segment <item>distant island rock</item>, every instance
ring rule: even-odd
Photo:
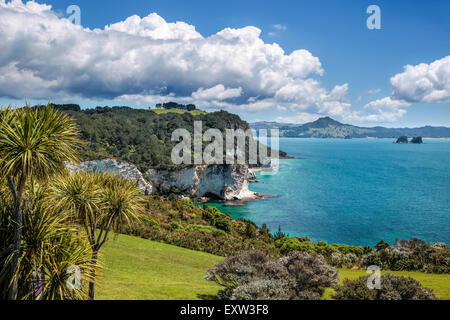
[[[422,137],[414,137],[409,141],[407,136],[402,136],[398,138],[396,143],[399,144],[409,144],[407,143],[416,144],[423,144],[423,140]]]
[[[423,140],[422,137],[414,137],[410,142],[410,143],[415,144],[423,144]]]
[[[398,138],[396,143],[399,144],[407,144],[409,143],[408,138],[407,136],[402,136]]]

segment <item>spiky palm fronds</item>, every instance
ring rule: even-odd
[[[73,221],[82,226],[86,233],[87,237],[92,249],[92,263],[96,264],[99,251],[107,240],[110,232],[113,231],[118,232],[123,225],[129,225],[138,220],[139,214],[143,207],[142,196],[135,184],[117,175],[106,173],[100,174],[96,172],[78,172],[59,176],[54,182],[50,196],[53,204],[70,212]],[[94,284],[90,283],[90,298],[94,299]],[[96,272],[93,269],[90,276],[95,277]]]
[[[69,116],[58,110],[54,109],[49,106],[32,108],[28,106],[14,109],[10,107],[1,109],[0,116],[0,174],[5,177],[17,177],[22,176],[26,178],[43,179],[63,168],[66,161],[76,162],[78,159],[76,149],[80,143],[78,131],[75,123]]]
[[[93,237],[101,219],[102,208],[103,204],[100,186],[100,175],[97,173],[89,173],[80,171],[73,173],[67,173],[59,175],[55,178],[50,189],[49,197],[54,205],[69,214],[70,220],[82,226],[89,238],[91,245],[95,241]]]
[[[88,298],[87,284],[96,280],[91,277],[91,271],[100,269],[97,265],[92,263],[91,256],[92,252],[91,247],[79,227],[70,223],[69,216],[60,209],[50,204],[50,200],[47,196],[47,188],[41,185],[33,184],[25,193],[26,202],[24,206],[23,217],[23,232],[22,245],[18,268],[12,275],[19,285],[18,290],[18,298],[30,300],[59,300],[68,299],[75,300]],[[0,242],[8,241],[4,235],[12,236],[13,230],[12,225],[8,223],[8,213],[0,209],[0,228],[4,228],[6,232],[0,236]],[[84,285],[79,291],[69,285],[71,275],[70,266],[80,270],[80,279]],[[11,260],[14,252],[11,246],[0,245],[4,249],[0,254],[0,260],[5,261],[5,266]],[[7,287],[11,280],[6,272],[0,275],[0,286]]]
[[[112,230],[116,232],[120,231],[122,226],[129,226],[138,220],[138,216],[143,210],[142,194],[141,193],[134,183],[115,174],[104,173],[101,177],[103,183],[102,188],[103,204],[104,202],[105,212],[102,224],[108,230]]]
[[[32,180],[37,181],[46,179],[53,174],[62,170],[65,166],[65,161],[77,161],[76,149],[79,143],[78,133],[74,122],[71,118],[60,111],[54,109],[49,105],[42,107],[33,108],[29,106],[14,109],[10,107],[0,109],[0,179],[6,179],[10,189],[14,205],[13,223],[14,235],[12,242],[14,246],[14,251],[10,264],[12,283],[9,289],[9,299],[17,299],[19,285],[15,276],[19,271],[19,261],[21,253],[23,216],[23,195],[27,183]]]

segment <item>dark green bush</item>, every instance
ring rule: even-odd
[[[214,226],[218,229],[224,231],[228,233],[231,231],[231,225],[229,221],[223,216],[219,216],[221,217],[217,217],[215,220]]]
[[[141,214],[141,219],[144,223],[147,226],[152,229],[158,229],[159,227],[159,225],[157,221],[151,218],[147,215],[143,214],[142,216]]]
[[[177,231],[183,229],[183,227],[177,222],[174,221],[170,223],[170,226],[171,230]]]

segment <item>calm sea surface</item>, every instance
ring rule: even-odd
[[[280,140],[280,148],[290,155],[300,158],[293,160],[281,160],[279,173],[272,176],[258,176],[263,183],[249,186],[253,191],[269,194],[276,197],[259,201],[249,202],[245,207],[231,207],[224,204],[213,204],[221,210],[234,216],[252,220],[260,226],[264,223],[274,232],[280,225],[282,230],[292,236],[308,236],[314,241],[322,240],[332,243],[359,245],[375,245],[381,238],[392,243],[395,238],[406,239],[416,237],[429,241],[450,243],[450,140],[440,139],[426,139],[424,145],[398,145],[393,143],[393,139],[368,140],[364,139],[345,140],[313,139],[289,139],[285,138]]]

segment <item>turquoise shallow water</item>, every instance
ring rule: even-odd
[[[381,238],[392,243],[395,238],[406,239],[416,237],[429,241],[450,242],[450,140],[427,139],[423,145],[394,145],[392,139],[369,140],[363,139],[346,140],[290,139],[280,140],[280,148],[293,156],[302,158],[293,160],[281,160],[279,173],[272,176],[258,176],[263,184],[251,184],[251,190],[276,196],[259,201],[250,202],[244,207],[229,207],[223,204],[214,204],[222,211],[230,214],[234,217],[242,217],[253,221],[261,226],[264,222],[274,232],[280,225],[282,230],[292,236],[308,236],[314,241],[324,240],[330,243],[336,243],[356,245],[375,245]]]

